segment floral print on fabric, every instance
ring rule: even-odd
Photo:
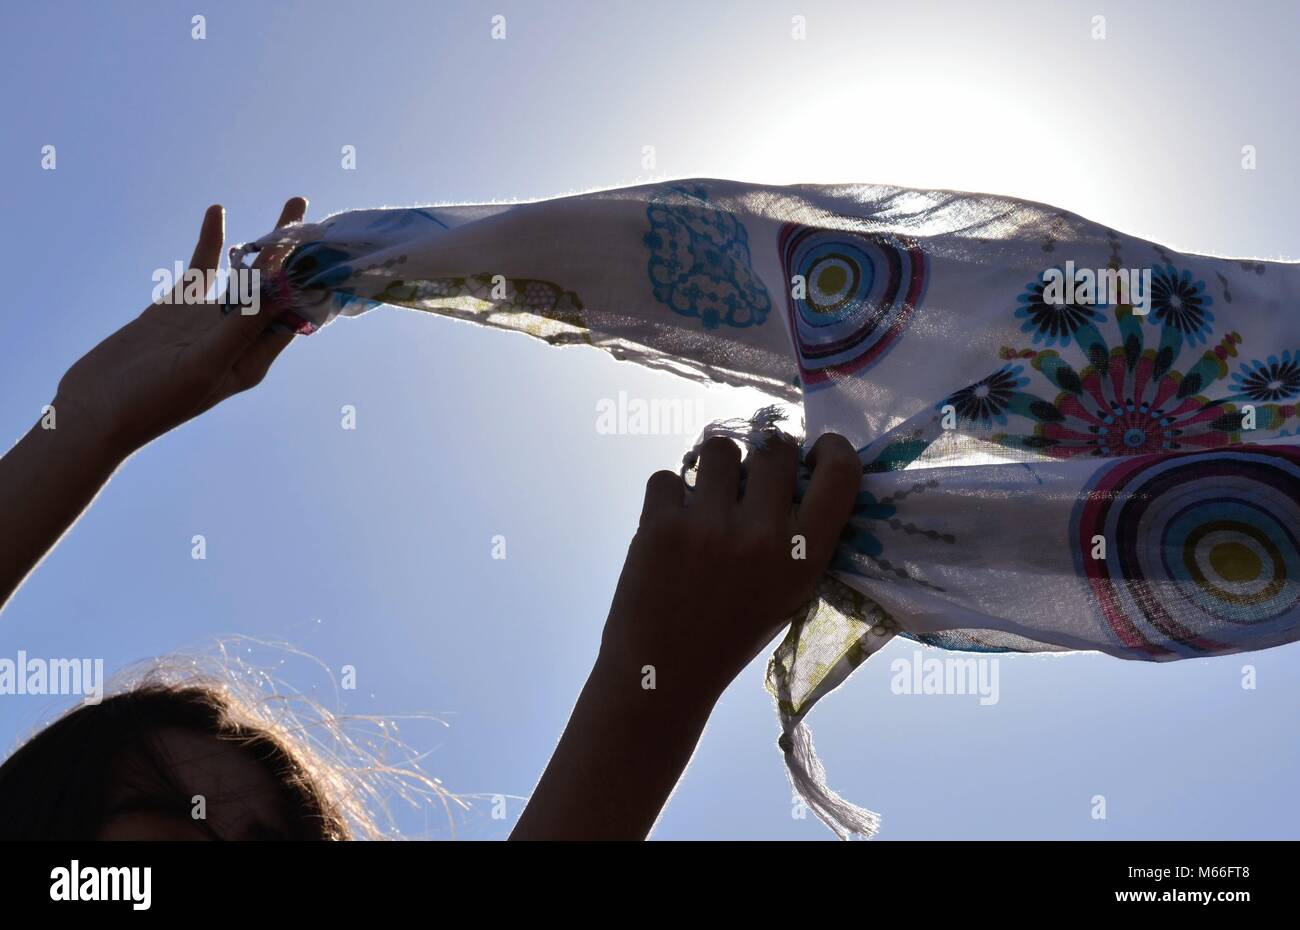
[[[643,239],[650,252],[647,269],[655,299],[680,315],[698,318],[706,329],[716,329],[721,325],[742,328],[763,325],[769,313],[772,302],[760,278],[753,272],[746,228],[736,216],[711,204],[703,186],[673,187],[649,200],[646,212],[651,229]]]
[[[1060,458],[1087,455],[1113,457],[1216,447],[1277,434],[1296,417],[1300,388],[1300,353],[1289,352],[1241,365],[1229,382],[1230,366],[1244,340],[1238,332],[1215,333],[1204,283],[1188,270],[1166,265],[1153,271],[1150,313],[1141,316],[1125,304],[1102,310],[1064,305],[1040,308],[1042,292],[1030,286],[1016,312],[1036,343],[1059,344],[1057,348],[1001,349],[1006,365],[991,375],[946,397],[937,407],[951,406],[963,423],[982,429],[996,424],[1010,427],[988,437],[998,444]]]

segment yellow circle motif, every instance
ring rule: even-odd
[[[1263,567],[1260,557],[1249,547],[1238,542],[1226,542],[1215,545],[1209,554],[1208,562],[1221,578],[1229,582],[1247,582],[1258,578]]]

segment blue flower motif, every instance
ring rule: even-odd
[[[1287,351],[1280,356],[1269,356],[1267,361],[1253,360],[1240,366],[1239,372],[1233,375],[1232,388],[1237,392],[1257,401],[1276,401],[1300,396],[1300,352],[1294,353]]]
[[[944,406],[952,405],[960,419],[985,424],[1006,422],[1006,412],[1019,388],[1028,384],[1028,378],[1021,377],[1024,367],[1007,365],[972,385],[956,392],[936,406],[941,410]]]
[[[1016,317],[1025,320],[1021,327],[1022,332],[1032,333],[1034,342],[1052,346],[1057,345],[1066,346],[1081,327],[1101,318],[1097,310],[1089,306],[1075,303],[1054,303],[1047,300],[1044,294],[1046,287],[1046,280],[1038,279],[1028,283],[1025,290],[1017,299]]]
[[[1177,330],[1193,345],[1204,343],[1214,318],[1209,309],[1214,299],[1206,293],[1204,281],[1194,280],[1190,271],[1185,269],[1180,271],[1171,265],[1153,269],[1150,294],[1151,321]]]

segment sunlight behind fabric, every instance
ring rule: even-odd
[[[385,303],[529,333],[554,345],[591,345],[622,359],[693,378],[756,387],[785,402],[802,400],[808,437],[837,430],[859,447],[864,477],[855,512],[815,600],[797,617],[769,663],[767,683],[778,704],[786,765],[804,801],[841,837],[875,833],[877,817],[830,792],[802,718],[895,634],[947,649],[992,652],[1095,650],[1125,659],[1168,660],[1267,648],[1300,637],[1300,264],[1185,255],[1046,206],[1003,197],[863,185],[768,187],[727,181],[696,180],[606,191],[533,203],[351,211],[282,231],[232,251],[232,264],[273,243],[297,245],[279,277],[266,286],[293,308],[285,318],[301,333]],[[775,419],[767,410],[729,433],[751,444],[762,441]]]

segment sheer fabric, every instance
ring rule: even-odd
[[[232,251],[232,265],[272,243],[296,246],[277,279],[266,284],[299,333],[388,304],[528,333],[555,345],[589,345],[628,361],[693,378],[756,387],[781,400],[802,403],[807,434],[840,431],[859,448],[864,478],[854,514],[817,597],[793,624],[769,664],[767,680],[782,719],[781,745],[795,788],[839,836],[874,833],[878,818],[830,792],[803,720],[810,709],[896,634],[948,649],[999,652],[1097,650],[1123,659],[1168,660],[1267,648],[1300,636],[1300,265],[1184,254],[1047,206],[1004,197],[866,185],[772,187],[720,180],[693,180],[590,193],[531,203],[358,210],[282,230]],[[736,438],[758,443],[773,419],[765,411]]]

